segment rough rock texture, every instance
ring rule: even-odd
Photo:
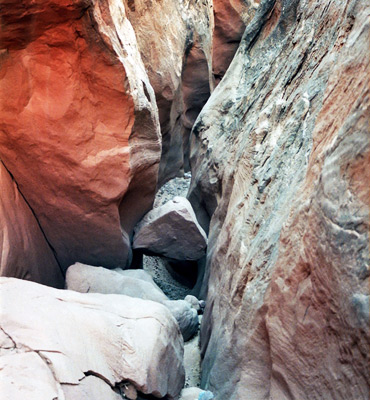
[[[187,196],[191,181],[191,172],[186,172],[183,177],[177,177],[170,180],[165,183],[157,192],[154,199],[153,208],[156,208],[163,205],[174,198],[178,196],[183,197]]]
[[[138,50],[134,31],[125,15],[124,5],[119,0],[41,0],[36,2],[5,0],[0,4],[2,29],[0,36],[1,52],[0,94],[1,101],[0,124],[0,157],[13,176],[22,194],[28,202],[63,268],[77,261],[109,267],[125,266],[130,258],[129,236],[135,224],[151,206],[156,186],[160,154],[160,131],[155,97]]]
[[[209,96],[212,88],[212,61],[211,57],[212,47],[213,14],[210,0],[199,1],[193,0],[174,1],[170,0],[125,0],[127,14],[135,31],[140,51],[152,85],[155,91],[158,106],[162,137],[162,155],[159,174],[159,186],[185,169],[189,169],[189,146],[188,142],[191,128],[196,118]]]
[[[133,248],[138,249],[167,257],[176,260],[197,260],[205,255],[207,243],[207,236],[201,227],[198,223],[191,205],[186,198],[176,197],[164,205],[150,211],[136,227],[133,243]]]
[[[248,0],[213,0],[214,21],[214,25],[212,47],[212,70],[215,83],[217,85],[223,77],[233,58],[237,50],[246,26],[252,19],[260,1]]]
[[[0,278],[1,296],[0,318],[1,324],[0,336],[1,350],[0,365],[2,369],[0,385],[3,398],[11,400],[30,399],[40,400],[47,399],[120,399],[112,389],[118,390],[120,385],[127,381],[131,382],[140,392],[161,397],[168,395],[170,399],[176,397],[181,390],[184,380],[184,370],[182,365],[183,349],[182,339],[175,320],[164,306],[153,302],[117,295],[83,294],[71,291],[64,291],[13,278]]]
[[[368,1],[280,1],[264,0],[261,4],[252,23],[247,27],[239,49],[231,65],[200,115],[193,131],[192,170],[193,178],[189,196],[203,228],[210,229],[206,275],[208,282],[208,299],[202,326],[203,386],[215,392],[216,398],[233,400],[282,399],[342,399],[355,400],[369,398],[369,225],[370,137],[369,133],[370,7]]]
[[[155,256],[148,256],[144,254],[143,257],[143,266],[144,270],[148,272],[152,277],[155,282],[163,291],[167,295],[169,299],[183,299],[187,295],[188,295],[191,289],[184,285],[173,277],[167,268],[167,261],[161,257]]]
[[[162,304],[166,306],[177,321],[181,332],[185,341],[191,338],[198,331],[199,321],[197,312],[187,301],[181,300],[171,301],[154,282],[150,275],[146,271],[140,270],[108,270],[101,267],[97,267],[76,263],[68,268],[66,274],[66,289],[72,290],[83,293],[118,294],[146,300],[154,301]]]
[[[62,272],[46,239],[31,210],[22,196],[19,191],[16,184],[0,160],[0,276],[7,276],[36,281],[48,285],[53,285],[62,288],[64,283],[64,278]]]

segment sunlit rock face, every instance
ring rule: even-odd
[[[209,233],[208,256],[203,295],[208,293],[207,304],[202,326],[203,386],[214,392],[217,398],[253,400],[258,399],[367,399],[369,395],[369,197],[370,138],[369,133],[370,5],[365,1],[266,1],[262,2],[252,23],[248,25],[239,49],[229,69],[201,113],[193,130],[191,159],[193,178],[189,196],[200,222]]]
[[[41,0],[36,2],[4,0],[1,5],[2,30],[0,40],[2,49],[1,56],[0,95],[2,100],[0,120],[0,156],[32,210],[63,269],[76,261],[109,267],[126,266],[130,258],[130,236],[134,225],[151,206],[155,192],[161,147],[159,123],[155,97],[139,53],[133,29],[125,14],[124,5],[119,1],[101,1]]]
[[[141,55],[151,83],[154,89],[158,106],[162,137],[162,156],[159,174],[159,186],[170,179],[189,169],[189,135],[196,118],[209,97],[212,86],[212,48],[213,14],[210,0],[202,1],[186,0],[182,1],[164,0],[154,0],[149,2],[142,0],[125,0],[127,14],[135,31]]]
[[[48,285],[63,287],[64,281],[63,274],[53,253],[37,221],[27,203],[19,191],[16,184],[9,173],[0,161],[0,186],[1,190],[0,197],[0,275],[13,277],[35,281]]]

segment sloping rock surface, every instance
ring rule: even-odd
[[[56,259],[37,221],[28,205],[19,191],[16,184],[0,160],[0,276],[7,276],[36,281],[47,285],[51,285],[62,288],[64,284],[64,277]]]
[[[355,400],[369,398],[369,234],[369,192],[370,138],[369,133],[370,7],[367,1],[267,1],[262,1],[255,18],[247,28],[234,60],[200,115],[193,130],[192,170],[193,178],[189,196],[202,226],[209,231],[208,261],[203,292],[208,294],[201,339],[203,356],[202,386],[214,392],[217,398],[233,400],[281,399],[342,399]]]
[[[72,290],[83,293],[117,294],[158,302],[166,306],[177,321],[181,332],[185,341],[189,339],[198,331],[199,323],[197,310],[187,301],[181,300],[170,300],[154,282],[150,275],[146,271],[140,270],[108,270],[104,268],[85,265],[80,263],[76,263],[67,269],[66,278],[66,289]]]
[[[172,399],[178,395],[184,383],[184,371],[182,363],[183,351],[182,339],[176,323],[167,308],[157,303],[120,295],[83,294],[71,291],[64,291],[51,288],[34,283],[10,278],[0,278],[1,298],[1,328],[0,333],[1,351],[0,364],[2,368],[0,387],[4,399],[14,400],[27,399],[115,399],[120,398],[113,389],[118,390],[120,384],[129,381],[141,392],[159,397],[168,396]]]
[[[161,147],[158,114],[154,93],[143,65],[132,26],[126,17],[123,4],[116,0],[42,0],[35,2],[7,0],[1,2],[2,29],[0,34],[1,52],[0,99],[0,157],[13,176],[53,248],[60,264],[65,269],[77,260],[108,267],[125,266],[130,260],[130,235],[135,224],[150,209],[155,192]]]
[[[201,227],[198,223],[191,205],[186,198],[176,197],[162,206],[161,206],[150,211],[136,227],[133,244],[133,249],[141,249],[173,259],[178,260],[197,260],[204,256],[207,244],[207,236]]]
[[[151,281],[131,276],[121,274],[116,270],[110,270],[100,267],[95,267],[78,263],[76,263],[67,269],[66,276],[66,289],[77,291],[83,293],[119,294],[158,302],[162,302],[169,299],[152,280],[149,274],[141,270]],[[139,270],[127,270],[123,272],[135,272]]]

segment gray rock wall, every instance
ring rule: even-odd
[[[233,400],[281,399],[367,399],[369,395],[369,237],[369,81],[370,5],[365,1],[265,1],[261,3],[254,19],[247,27],[236,57],[200,115],[193,129],[191,159],[193,177],[189,197],[203,227],[210,232],[203,295],[208,294],[201,339],[203,356],[202,386],[215,392],[217,398]]]

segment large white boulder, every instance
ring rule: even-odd
[[[205,255],[207,244],[207,235],[197,221],[195,214],[190,203],[186,198],[178,196],[173,199],[162,206],[151,210],[136,227],[133,243],[133,248],[161,255],[176,260],[197,260]]]
[[[181,332],[185,341],[189,340],[198,331],[199,321],[197,311],[193,308],[189,302],[182,300],[170,300],[156,284],[148,273],[143,270],[123,270],[117,269],[113,270],[109,270],[105,268],[91,266],[80,263],[76,263],[67,269],[66,278],[66,288],[77,292],[88,293],[115,294],[150,300],[163,304],[168,308],[177,321]]]
[[[134,270],[119,271],[119,269],[111,270],[101,267],[96,267],[80,263],[76,263],[67,269],[66,276],[66,289],[72,290],[83,293],[117,294],[149,300],[155,301],[160,303],[169,299],[162,291],[154,282],[148,273],[144,271]]]
[[[167,396],[171,399],[179,395],[184,382],[183,353],[183,342],[177,324],[168,309],[161,304],[121,295],[83,294],[72,291],[55,289],[27,281],[10,278],[0,278],[1,299],[0,312],[1,329],[0,334],[1,355],[0,360],[1,375],[0,388],[3,400],[37,399],[38,400],[87,398],[91,400],[119,398],[112,389],[128,381],[132,383],[139,392],[160,397]]]

